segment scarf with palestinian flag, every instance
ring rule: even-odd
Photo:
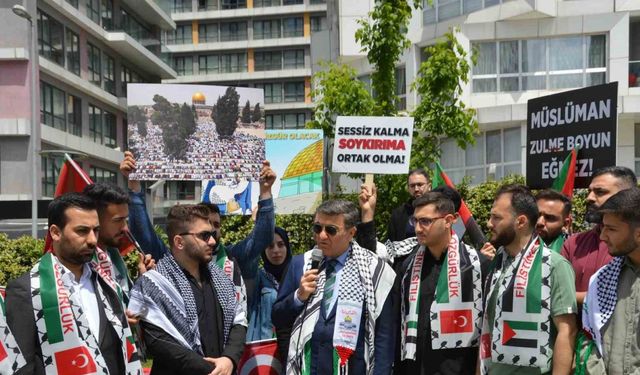
[[[479,258],[476,250],[460,241],[456,234],[452,233],[445,260],[441,267],[434,300],[430,307],[431,333],[431,341],[433,350],[459,348],[477,346],[480,329],[482,310],[481,270]],[[421,274],[426,250],[425,246],[420,246],[403,276],[401,293],[402,297],[401,309],[402,329],[401,338],[402,346],[401,358],[415,360],[416,356],[420,299]]]
[[[76,375],[93,374],[109,374],[107,365],[98,345],[98,333],[91,332],[87,317],[83,311],[78,290],[68,282],[68,277],[64,277],[69,272],[52,253],[46,253],[34,266],[30,272],[33,310],[38,331],[38,339],[41,349],[46,374],[72,374]],[[132,334],[126,319],[121,319],[116,313],[105,293],[110,292],[116,294],[120,303],[119,310],[124,311],[124,306],[122,301],[123,293],[119,285],[106,275],[95,262],[90,266],[111,290],[103,290],[102,283],[97,281],[95,289],[96,296],[101,299],[106,317],[122,342],[122,353],[126,367],[126,375],[143,373]]]
[[[496,292],[496,302],[493,327],[490,327],[486,314],[483,322],[480,347],[481,370],[484,375],[489,372],[490,362],[540,368],[543,374],[551,368],[550,328],[551,308],[550,261],[551,251],[538,236],[533,236],[525,250],[521,252],[510,262],[503,247],[496,257],[496,268],[487,282],[489,301]],[[502,282],[497,282],[503,274]]]
[[[360,331],[361,322],[365,323],[364,334],[364,358],[367,369],[365,375],[371,375],[374,369],[375,361],[374,351],[375,345],[376,320],[380,315],[385,301],[391,291],[395,278],[392,268],[371,252],[360,247],[356,242],[352,241],[345,264],[340,274],[339,285],[334,286],[338,291],[333,340],[333,374],[344,375],[348,373],[348,361],[355,351]],[[323,302],[326,270],[322,270],[318,276],[316,292],[309,298],[305,312],[297,317],[291,331],[287,362],[287,375],[311,375],[311,340],[314,329],[319,318]],[[304,271],[311,269],[311,256],[313,249],[304,254]]]
[[[14,374],[27,363],[26,362],[18,346],[12,333],[7,324],[5,317],[5,308],[4,295],[0,292],[0,374],[5,375]]]
[[[243,303],[246,305],[247,301],[246,288],[242,277],[240,271],[236,266],[235,262],[232,257],[229,256],[226,247],[221,243],[217,246],[212,260],[234,284],[236,299],[239,303]]]

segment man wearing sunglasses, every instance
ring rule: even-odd
[[[388,236],[390,241],[399,241],[408,238],[415,237],[415,228],[409,220],[413,214],[414,209],[412,202],[430,190],[428,173],[423,169],[416,169],[410,171],[408,175],[407,186],[407,190],[410,196],[409,200],[394,209],[391,214],[391,219],[388,225]]]
[[[362,210],[362,242],[373,251],[379,250],[379,254],[393,264],[397,275],[396,286],[401,299],[394,318],[399,335],[394,368],[396,374],[467,374],[475,372],[482,313],[482,297],[481,286],[488,262],[481,257],[475,249],[461,241],[453,230],[457,210],[452,199],[461,200],[456,191],[428,192],[413,201],[414,211],[410,220],[415,228],[416,236],[400,241],[389,241],[384,245],[375,242],[375,226],[373,220],[377,198],[375,186],[363,185],[359,199]]]
[[[277,329],[292,327],[287,360],[287,374],[337,374],[333,369],[345,370],[353,374],[390,374],[395,344],[394,329],[392,324],[393,304],[391,292],[395,277],[393,270],[384,262],[369,251],[362,248],[353,240],[359,215],[356,205],[348,201],[332,200],[323,203],[317,208],[312,229],[317,248],[321,250],[323,256],[319,269],[311,269],[313,250],[294,257],[280,288],[272,312],[272,320]]]
[[[230,375],[236,368],[243,351],[247,328],[246,305],[237,301],[233,283],[212,260],[216,241],[216,234],[209,219],[210,211],[203,205],[176,205],[170,211],[167,218],[167,229],[171,250],[158,263],[156,269],[146,273],[137,281],[131,294],[130,309],[140,316],[142,326],[145,330],[145,342],[154,359],[152,374],[195,374]]]

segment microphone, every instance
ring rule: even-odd
[[[323,255],[322,250],[316,247],[312,250],[311,259],[311,269],[318,269],[319,266],[324,256]]]

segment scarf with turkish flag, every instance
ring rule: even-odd
[[[462,200],[458,213],[464,225],[459,227],[454,226],[455,231],[461,239],[467,231],[468,233],[468,238],[473,246],[480,249],[487,241],[485,236],[473,216],[466,203]],[[435,171],[432,183],[432,188],[436,188],[440,186],[448,186],[455,189],[455,185],[444,171],[439,163],[436,162],[435,167]]]
[[[283,373],[281,363],[278,359],[278,352],[276,339],[266,339],[268,340],[263,340],[246,343],[243,355],[240,359],[238,365],[238,374],[258,375],[279,375]]]
[[[94,184],[89,176],[66,152],[64,155],[65,161],[61,169],[55,191],[54,198],[70,192],[82,192],[86,186]],[[120,255],[125,256],[136,248],[135,240],[127,230],[127,235],[122,238],[119,248]],[[47,232],[45,240],[44,252],[53,252],[51,234]]]

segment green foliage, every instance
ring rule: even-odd
[[[218,98],[215,109],[212,113],[212,118],[216,126],[216,129],[220,138],[227,138],[232,136],[236,130],[239,111],[239,95],[234,87],[228,87],[224,95]]]
[[[363,83],[357,79],[357,74],[355,69],[346,65],[322,62],[321,65],[324,69],[314,74],[315,89],[311,91],[312,100],[315,104],[314,111],[314,119],[307,123],[307,128],[323,129],[325,137],[333,138],[336,115],[347,116],[367,116],[373,114],[372,109],[376,104]]]
[[[256,103],[253,110],[251,117],[252,121],[255,122],[259,122],[262,118],[262,112],[260,108],[260,104],[258,103]]]
[[[129,124],[136,126],[141,137],[147,137],[147,118],[142,110],[139,106],[128,106],[128,120]]]
[[[173,123],[167,124],[163,127],[163,132],[164,152],[169,157],[177,159],[184,159],[188,146],[188,140],[196,130],[196,114],[192,107],[185,103],[181,106],[177,105],[179,113],[177,117],[178,121]]]
[[[362,46],[362,50],[367,53],[368,60],[374,67],[372,75],[372,88],[376,93],[374,115],[389,116],[395,114],[397,98],[395,94],[395,66],[404,51],[411,46],[406,34],[412,11],[409,1],[405,0],[376,0],[374,9],[369,14],[369,20],[357,20],[361,27],[356,31],[355,38]],[[413,5],[417,10],[421,5],[421,0],[413,0]]]
[[[247,124],[251,123],[251,108],[249,100],[248,99],[242,111],[241,120],[242,122]]]
[[[153,98],[154,105],[151,107],[155,110],[151,117],[153,124],[159,125],[162,128],[167,125],[173,124],[177,122],[180,110],[179,105],[175,103],[170,103],[167,99],[160,95],[155,94]]]
[[[9,239],[5,233],[0,233],[0,285],[6,285],[9,280],[13,279],[30,270],[43,253],[44,244],[44,240],[35,240],[28,236],[23,236],[17,239]]]
[[[471,68],[467,54],[452,32],[448,32],[443,40],[425,49],[426,53],[429,58],[421,64],[413,89],[417,92],[421,100],[413,112],[414,122],[414,136],[413,140],[411,164],[413,168],[422,167],[429,165],[438,160],[441,152],[439,142],[441,137],[454,139],[460,148],[465,149],[467,145],[475,142],[474,135],[479,130],[474,110],[466,107],[460,98],[463,92],[462,84],[468,82]],[[471,56],[471,61],[475,64],[475,56]]]

